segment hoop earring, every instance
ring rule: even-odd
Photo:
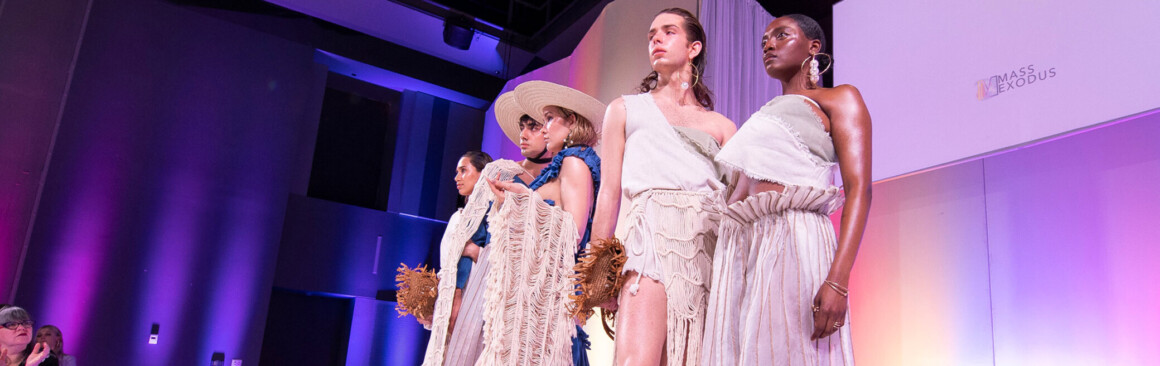
[[[831,55],[824,53],[815,53],[810,55],[810,57],[804,60],[803,59],[802,68],[805,68],[808,60],[809,68],[808,73],[810,88],[814,88],[818,87],[818,82],[820,78],[820,75],[826,72],[832,67],[833,59]],[[819,70],[819,63],[817,59],[817,55],[824,55],[828,60],[825,70]]]
[[[700,73],[699,69],[694,65],[696,64],[691,64],[689,65],[693,68],[693,72],[694,82],[692,86],[696,87],[695,86],[699,83],[699,77]]]

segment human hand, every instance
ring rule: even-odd
[[[505,199],[505,192],[524,193],[529,193],[530,191],[527,187],[521,184],[514,183],[513,181],[499,181],[497,178],[487,177],[486,180],[495,197],[495,206],[497,209],[502,206]]]
[[[618,308],[618,299],[614,297],[596,306],[608,311],[615,312]]]
[[[431,319],[421,318],[423,317],[416,316],[416,320],[422,325],[426,328],[430,328],[432,326],[432,322]]]
[[[473,242],[468,241],[465,245],[463,250],[460,256],[470,258],[473,262],[477,262],[478,258],[481,248]]]
[[[39,342],[41,343],[36,343],[30,355],[26,358],[25,363],[26,366],[34,366],[38,365],[46,359],[50,355],[51,351],[50,347],[44,342]],[[6,360],[8,356],[4,356]]]
[[[848,299],[828,284],[822,284],[812,302],[812,306],[814,321],[814,330],[810,340],[815,340],[829,336],[840,329],[840,327],[845,325],[846,313],[848,309]]]

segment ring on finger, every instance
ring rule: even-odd
[[[819,311],[820,311],[820,307],[819,307],[815,305],[811,305],[812,311],[815,313]]]
[[[833,322],[835,323],[833,325],[836,330],[844,325],[840,322]]]

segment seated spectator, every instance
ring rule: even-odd
[[[28,312],[18,306],[8,306],[0,310],[0,359],[4,360],[7,365],[32,366],[58,366],[59,364],[56,358],[51,357],[51,349],[46,343],[33,343],[33,322]]]
[[[44,325],[37,330],[36,337],[36,342],[47,344],[51,351],[52,356],[58,359],[61,366],[76,366],[76,362],[74,357],[63,352],[63,336],[61,330],[57,327],[53,325]]]

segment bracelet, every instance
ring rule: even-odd
[[[833,281],[825,280],[824,282],[828,285],[839,294],[844,297],[848,297],[849,292],[848,290],[837,283]]]

